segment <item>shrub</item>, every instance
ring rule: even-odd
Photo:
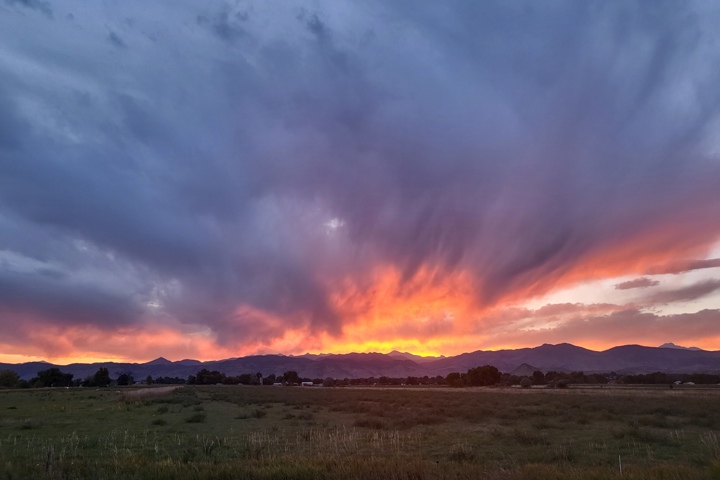
[[[250,414],[255,418],[261,418],[265,417],[267,413],[265,410],[260,409],[256,409]]]
[[[202,413],[196,413],[186,418],[186,423],[203,423],[206,419],[206,414]]]
[[[453,446],[449,455],[449,459],[458,462],[469,462],[475,459],[475,455],[472,449],[468,445],[464,444],[456,445]]]
[[[24,419],[19,428],[22,430],[27,430],[39,428],[42,424],[41,422],[30,419]]]
[[[368,428],[373,429],[380,430],[385,428],[385,424],[381,421],[377,419],[369,418],[365,418],[363,419],[359,419],[355,420],[354,425],[355,427]]]

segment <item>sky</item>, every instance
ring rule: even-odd
[[[326,1],[148,2],[0,0],[0,362],[147,361],[157,357],[205,360],[273,353],[399,351],[436,355],[567,342],[597,350],[625,344],[659,345],[668,342],[720,351],[720,65],[720,7],[713,2],[619,1]]]

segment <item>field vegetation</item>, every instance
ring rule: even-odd
[[[600,479],[621,478],[648,479],[720,478],[720,390],[695,388],[590,388],[548,389],[414,387],[340,388],[243,386],[186,386],[178,387],[33,389],[0,391],[0,479],[245,479],[362,479],[476,479]]]

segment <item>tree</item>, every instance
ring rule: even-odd
[[[460,373],[456,372],[453,372],[448,374],[445,380],[448,385],[456,388],[465,386],[464,385],[464,381]]]
[[[530,388],[532,384],[532,380],[528,377],[525,377],[521,380],[520,385],[523,388]]]
[[[330,377],[328,377],[324,379],[322,383],[323,387],[334,387],[336,383],[334,379]]]
[[[153,379],[151,375],[148,375],[145,381],[146,385],[152,385],[153,383]]]
[[[545,383],[545,376],[542,371],[538,371],[537,370],[533,372],[532,377],[532,381],[534,385],[544,385]]]
[[[36,387],[63,387],[70,386],[72,382],[73,374],[66,374],[62,372],[56,367],[44,370],[38,372],[37,377],[33,378],[30,383]]]
[[[225,374],[218,371],[209,371],[203,368],[197,373],[195,383],[202,385],[211,385],[220,384],[225,382],[226,378]]]
[[[10,370],[0,370],[0,387],[4,387],[13,388],[17,387],[20,383],[20,378],[18,374],[14,371]]]
[[[111,381],[110,378],[109,371],[106,367],[101,367],[94,375],[91,381],[91,385],[94,386],[105,387],[109,385]]]
[[[121,386],[125,386],[132,385],[134,381],[134,379],[131,374],[125,373],[121,373],[123,374],[120,374],[117,380],[117,385]]]
[[[501,378],[501,374],[496,367],[489,365],[469,369],[466,375],[466,384],[473,386],[488,386],[497,384]]]
[[[289,384],[299,384],[301,380],[297,372],[295,371],[286,371],[283,375],[284,381],[288,383]]]

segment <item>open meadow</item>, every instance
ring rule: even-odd
[[[0,479],[315,479],[366,478],[379,479],[475,479],[601,479],[618,478],[651,479],[720,478],[720,389],[612,388],[555,390],[414,388],[325,388],[229,386],[197,387],[112,389],[41,389],[0,391]]]

